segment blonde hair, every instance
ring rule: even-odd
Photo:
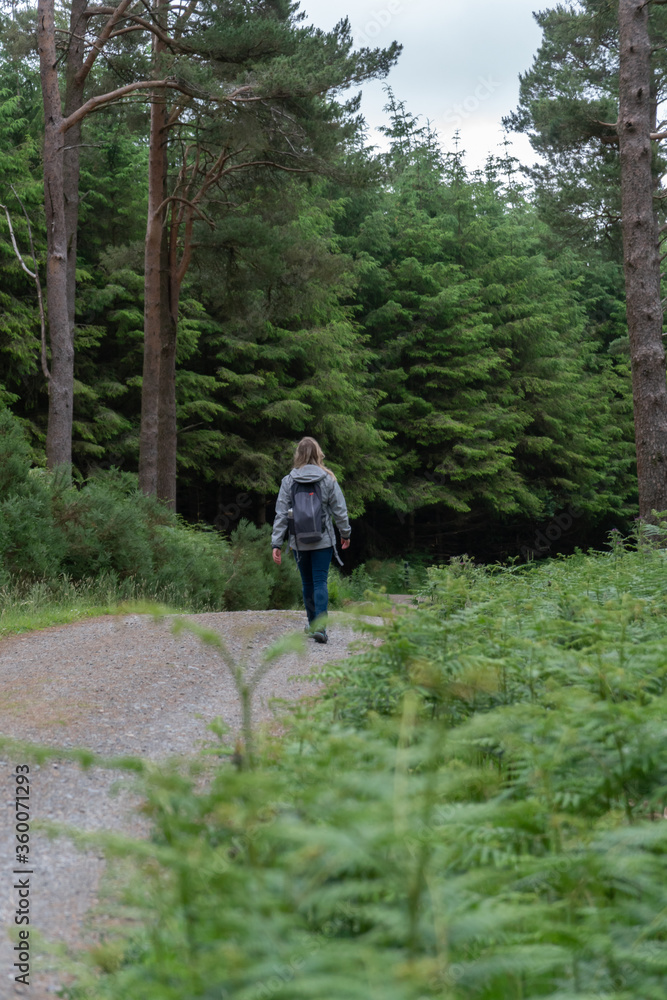
[[[306,465],[315,465],[321,468],[336,480],[335,474],[323,464],[324,455],[318,442],[313,437],[304,437],[297,445],[294,456],[294,468],[298,469]]]

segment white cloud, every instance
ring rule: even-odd
[[[542,35],[532,16],[536,0],[478,0],[474,3],[455,0],[357,0],[352,11],[343,0],[306,0],[301,4],[311,22],[326,29],[348,14],[356,43],[384,47],[396,39],[405,47],[398,64],[386,80],[411,113],[430,120],[440,134],[444,146],[449,147],[456,127],[460,129],[462,146],[468,151],[467,161],[472,168],[483,165],[489,152],[496,152],[502,137],[500,119],[517,106],[519,73],[529,69]],[[370,126],[370,141],[383,146],[384,139],[375,129],[387,119],[381,108],[387,101],[378,80],[364,87],[362,110]],[[529,163],[535,159],[524,136],[513,136],[514,154]],[[540,9],[555,5],[552,0],[540,4]]]

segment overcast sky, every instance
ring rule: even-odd
[[[519,74],[529,69],[542,37],[531,12],[555,6],[555,0],[426,0],[354,0],[301,0],[301,8],[308,16],[308,20],[322,28],[330,28],[343,17],[349,15],[356,45],[385,46],[396,40],[403,44],[403,52],[386,81],[411,113],[429,119],[439,133],[444,148],[453,149],[452,136],[458,126],[470,169],[483,165],[489,152],[499,153],[502,137],[501,118],[517,106]],[[387,120],[381,109],[386,101],[382,81],[365,85],[362,109],[370,128],[369,140],[380,146],[385,142],[375,128]],[[525,136],[513,136],[513,154],[526,163],[535,159]]]

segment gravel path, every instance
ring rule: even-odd
[[[218,652],[188,632],[172,633],[172,620],[155,621],[148,615],[100,618],[5,639],[0,642],[0,735],[61,748],[86,747],[104,755],[138,754],[153,759],[194,752],[207,740],[207,724],[219,716],[236,733],[242,717],[234,683]],[[33,827],[31,831],[31,877],[30,946],[35,949],[41,936],[62,950],[86,942],[85,915],[95,902],[104,860],[93,851],[82,855],[64,838],[51,839]],[[134,798],[121,788],[129,779],[115,771],[96,766],[86,771],[68,760],[55,758],[38,767],[30,764],[31,822],[54,819],[85,830],[114,829],[140,834],[143,825],[132,809]],[[15,806],[14,768],[22,762],[0,748],[0,772],[3,793],[0,799],[0,927],[0,1000],[28,997],[32,1000],[51,1000],[61,982],[42,946],[32,957],[29,987],[14,983],[13,943],[6,932],[13,926],[18,893],[13,886]],[[253,702],[253,724],[278,725],[271,703],[274,698],[294,700],[317,692],[317,684],[304,678],[327,662],[345,657],[356,639],[350,615],[331,615],[329,644],[324,646],[308,641],[305,654],[291,653],[278,660],[258,685]],[[183,617],[221,635],[234,658],[257,667],[262,650],[287,633],[303,630],[304,615],[295,611],[217,613]],[[120,793],[110,796],[111,786],[121,786]]]

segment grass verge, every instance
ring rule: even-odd
[[[0,637],[48,628],[57,625],[68,624],[82,619],[118,613],[150,600],[152,605],[159,603],[168,607],[170,612],[177,613],[194,609],[178,606],[183,603],[172,600],[167,592],[156,595],[148,595],[132,581],[121,583],[112,576],[102,576],[96,579],[77,581],[62,577],[54,581],[32,583],[26,586],[4,587],[0,589]]]

